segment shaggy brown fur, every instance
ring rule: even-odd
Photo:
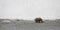
[[[38,23],[42,23],[43,22],[42,18],[35,18],[35,22]]]

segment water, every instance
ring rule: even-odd
[[[56,23],[55,21],[44,21],[44,23],[36,23],[33,21],[18,21],[14,22],[8,22],[10,23],[4,22],[0,22],[0,30],[60,30],[60,23]]]

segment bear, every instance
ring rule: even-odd
[[[40,18],[35,18],[35,22],[38,23],[42,23],[43,22],[42,18],[38,17]]]

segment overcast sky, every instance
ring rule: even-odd
[[[60,0],[0,0],[0,18],[14,18],[27,19],[32,19],[37,17],[41,17],[47,19],[49,19],[60,18]]]

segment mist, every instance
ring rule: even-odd
[[[15,18],[18,19],[33,19],[37,17],[40,17],[44,19],[59,19],[60,17],[60,11],[59,13],[60,9],[60,0],[0,0],[0,18],[4,18],[15,19]]]

